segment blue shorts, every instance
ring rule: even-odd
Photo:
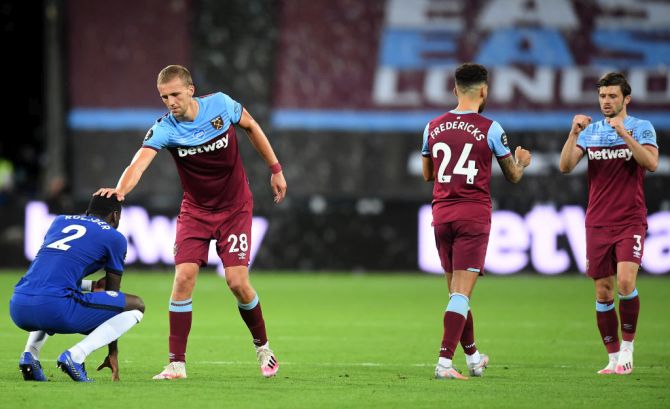
[[[78,333],[87,334],[109,319],[124,311],[126,300],[125,293],[109,291],[108,292],[74,293],[65,297],[41,296],[33,296],[21,294],[14,294],[10,301],[10,316],[16,325],[26,331],[33,331],[42,330],[51,335],[56,334],[69,334]]]

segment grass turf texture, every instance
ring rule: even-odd
[[[188,347],[188,380],[154,381],[150,379],[167,363],[167,306],[173,274],[130,271],[125,274],[123,290],[143,297],[148,308],[143,321],[119,340],[121,383],[111,383],[109,372],[94,371],[106,354],[106,348],[96,351],[87,360],[89,375],[96,380],[93,384],[76,384],[54,366],[56,357],[82,337],[78,335],[56,335],[48,340],[40,355],[49,383],[24,382],[18,370],[18,359],[28,336],[13,325],[8,313],[8,301],[19,272],[0,271],[0,290],[4,301],[0,305],[0,408],[12,407],[179,408],[305,408],[562,407],[670,407],[670,332],[666,310],[670,284],[669,278],[641,277],[638,283],[642,306],[635,352],[635,372],[630,376],[597,376],[596,371],[606,364],[606,355],[596,328],[592,283],[584,277],[488,276],[479,281],[472,301],[476,339],[480,350],[489,354],[492,362],[484,377],[459,382],[432,379],[442,331],[442,315],[448,299],[443,278],[418,274],[386,275],[255,273],[251,278],[260,296],[272,346],[281,364],[277,378],[263,379],[259,373],[249,335],[223,279],[211,273],[201,273],[194,297],[194,320]],[[461,347],[455,357],[456,366],[465,369]]]

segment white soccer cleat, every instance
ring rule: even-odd
[[[599,374],[604,375],[608,375],[615,374],[615,372],[617,361],[615,360],[610,360],[606,366],[602,369],[597,372]]]
[[[164,368],[162,372],[154,376],[152,379],[157,380],[163,380],[180,379],[187,378],[187,376],[184,362],[171,362]]]
[[[438,363],[435,369],[435,379],[456,379],[467,380],[468,378],[462,375],[452,366],[444,366]]]
[[[486,369],[489,362],[489,357],[485,354],[480,354],[480,358],[478,362],[471,362],[466,355],[466,361],[470,376],[475,377],[479,377],[483,376],[484,370]]]
[[[616,363],[615,373],[619,375],[627,375],[633,373],[633,350],[626,348],[620,350],[618,359]]]
[[[275,376],[279,368],[279,364],[272,350],[266,345],[260,347],[256,347],[256,351],[258,363],[259,363],[261,372],[264,377],[269,378]]]

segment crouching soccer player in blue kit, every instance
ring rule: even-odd
[[[121,203],[114,197],[93,196],[85,215],[62,215],[55,218],[34,261],[15,287],[10,303],[10,315],[15,324],[22,329],[30,332],[24,353],[20,357],[19,367],[25,380],[46,381],[39,359],[39,353],[49,335],[79,333],[88,334],[83,340],[61,354],[57,360],[57,365],[75,381],[84,382],[91,381],[86,372],[84,361],[89,354],[105,345],[109,345],[109,353],[97,370],[107,367],[112,370],[112,380],[119,381],[117,339],[142,319],[145,305],[140,297],[119,292],[127,246],[127,239],[116,229],[120,223]],[[82,279],[103,267],[107,276],[97,281]]]

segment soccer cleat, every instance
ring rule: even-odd
[[[604,375],[608,375],[615,374],[615,372],[617,361],[615,360],[610,360],[606,366],[602,369],[597,372],[599,374]]]
[[[39,360],[34,359],[33,355],[29,352],[24,352],[20,358],[19,368],[22,373],[23,377],[25,381],[48,381],[44,374]]]
[[[467,362],[467,366],[469,371],[470,376],[475,377],[479,377],[483,376],[484,370],[486,369],[489,362],[489,357],[485,354],[480,354],[480,359],[478,363]]]
[[[164,368],[162,372],[154,376],[152,379],[157,380],[163,380],[182,379],[187,377],[185,366],[185,362],[174,361],[176,362],[171,362],[166,366]]]
[[[615,370],[616,374],[621,375],[627,375],[633,373],[633,350],[626,348],[620,350],[618,359],[616,365]]]
[[[81,364],[74,362],[69,351],[64,351],[59,357],[57,361],[57,365],[61,370],[69,375],[74,381],[79,382],[90,382],[93,380],[88,377],[85,368],[85,364],[81,362]]]
[[[456,379],[467,380],[468,378],[462,375],[452,366],[444,366],[438,363],[435,369],[435,379]]]
[[[279,369],[279,365],[277,360],[273,352],[270,348],[266,346],[256,348],[257,359],[260,366],[261,372],[264,377],[269,378],[275,376]]]

